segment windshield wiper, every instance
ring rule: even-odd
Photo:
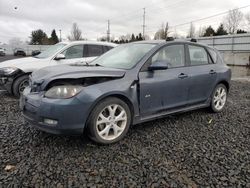
[[[97,64],[94,65],[97,66],[101,66],[103,65]]]

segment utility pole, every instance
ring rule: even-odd
[[[145,41],[145,26],[146,28],[145,21],[145,17],[146,11],[145,13],[145,8],[143,8],[143,26],[142,24],[143,32],[143,38]]]
[[[107,33],[107,41],[110,42],[110,20],[108,20],[108,24]]]
[[[60,43],[62,41],[61,34],[61,29],[59,29],[60,35]]]

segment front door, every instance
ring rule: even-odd
[[[187,101],[188,87],[188,83],[189,77],[187,73],[185,59],[185,50],[184,45],[180,44],[176,44],[172,45],[169,45],[160,49],[151,59],[150,57],[148,64],[152,64],[155,62],[159,61],[168,63],[168,69],[164,70],[157,70],[153,71],[145,70],[139,73],[140,95],[140,111],[142,116],[157,113],[163,111],[181,107],[186,105]]]
[[[84,63],[85,59],[84,61],[83,53],[84,51],[84,47],[81,43],[81,45],[77,45],[71,46],[62,52],[61,54],[64,54],[65,58],[66,59],[54,60],[53,60],[56,65],[69,64],[80,63]]]

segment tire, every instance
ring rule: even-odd
[[[20,95],[24,89],[24,88],[28,86],[29,79],[29,75],[25,75],[18,77],[14,82],[12,88],[13,95],[18,98],[20,97]]]
[[[100,144],[111,144],[117,142],[123,138],[126,134],[128,132],[131,121],[131,113],[130,109],[127,104],[123,101],[119,99],[114,97],[110,97],[103,100],[97,104],[91,113],[88,119],[87,127],[88,131],[88,136],[94,141]],[[119,117],[120,121],[116,121]],[[103,122],[105,123],[100,123]]]
[[[212,94],[211,102],[210,104],[210,108],[212,111],[213,112],[217,113],[222,111],[223,110],[225,106],[227,101],[228,91],[227,87],[223,84],[218,84],[215,88]]]

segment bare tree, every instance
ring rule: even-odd
[[[243,18],[243,13],[237,9],[232,9],[234,10],[229,10],[229,11],[228,15],[224,18],[224,24],[229,34],[233,34],[236,33],[237,30]]]
[[[14,37],[9,40],[9,45],[16,47],[17,47],[23,44],[23,43],[20,38],[16,37]]]
[[[248,13],[245,17],[249,28],[250,30],[250,13]]]
[[[155,40],[160,39],[167,39],[167,38],[169,35],[170,31],[169,30],[169,25],[167,21],[166,24],[162,24],[161,30],[160,28],[155,34],[154,38]]]
[[[77,24],[78,23],[73,23],[70,36],[68,36],[68,39],[71,41],[82,40],[83,39],[82,36],[82,32],[79,28]]]
[[[206,29],[206,27],[202,26],[204,27],[200,26],[198,33],[197,33],[199,37],[203,37],[205,33]]]
[[[191,21],[190,26],[189,32],[187,38],[194,38],[195,36],[195,27],[193,23]]]

